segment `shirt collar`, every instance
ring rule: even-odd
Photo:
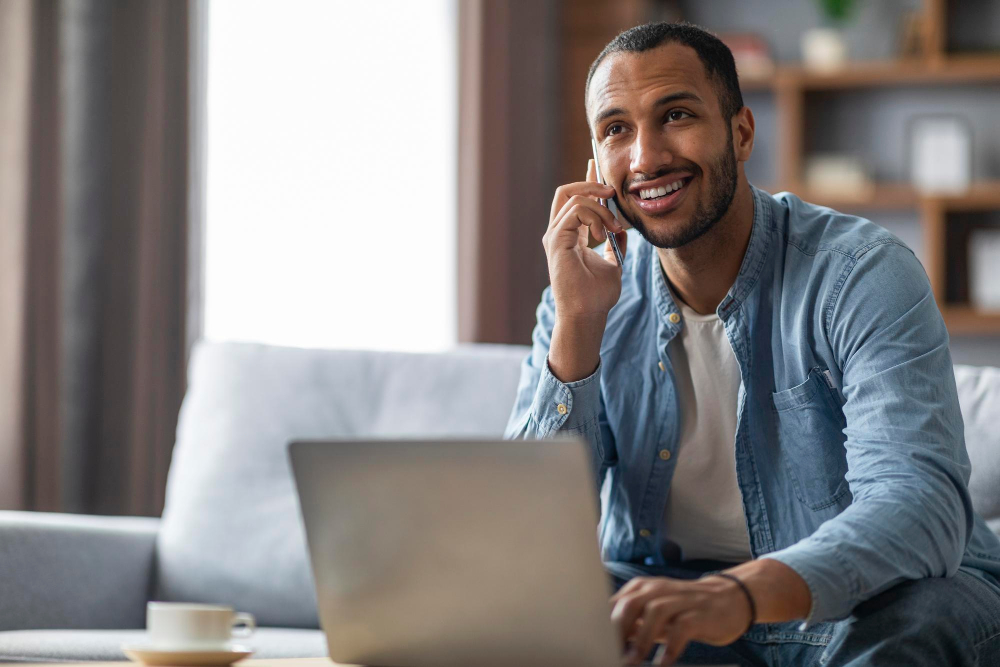
[[[755,205],[750,240],[740,270],[732,287],[717,309],[718,316],[724,320],[739,308],[756,284],[767,259],[770,245],[766,240],[773,225],[772,218],[772,209],[768,201],[770,195],[749,184]]]
[[[768,256],[767,232],[773,226],[771,218],[772,210],[765,198],[770,196],[750,184],[754,205],[753,219],[750,239],[737,278],[716,311],[720,319],[724,321],[741,305],[756,284]],[[650,259],[652,287],[655,307],[662,320],[674,334],[679,331],[683,320],[678,307],[673,299],[666,281],[655,247],[647,243],[651,255]]]

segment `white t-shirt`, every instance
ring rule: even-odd
[[[743,562],[751,559],[746,520],[736,474],[735,447],[739,391],[741,384],[740,369],[721,321],[716,314],[700,315],[674,296],[685,324],[669,345],[668,351],[673,366],[681,416],[681,429],[676,464],[664,516],[667,538],[679,547],[681,560],[710,559],[731,562]]]

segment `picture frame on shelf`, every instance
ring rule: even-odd
[[[957,195],[967,192],[972,183],[972,129],[968,120],[957,114],[927,114],[912,117],[908,122],[908,133],[910,152],[909,158],[911,182],[917,193],[928,195],[938,194]]]
[[[969,259],[971,305],[977,310],[984,311],[1000,312],[1000,225],[989,227],[981,227],[970,232],[968,245]]]

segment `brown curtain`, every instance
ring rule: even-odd
[[[558,80],[558,4],[555,0],[464,0],[459,3],[459,105],[458,300],[459,341],[529,344],[535,309],[549,277],[541,243],[556,182],[556,157],[560,144],[557,105],[560,95]]]
[[[198,53],[199,6],[187,1],[119,2],[115,0],[0,0],[0,324],[0,508],[157,515],[161,510],[178,409],[184,390],[187,351],[199,325],[198,302],[200,259],[200,219],[192,166],[192,120],[197,98],[192,53]]]
[[[645,21],[656,5],[648,0],[461,0],[459,7],[459,99],[458,312],[460,341],[528,344],[541,292],[548,283],[547,265],[540,240],[547,226],[554,189],[561,184],[584,179],[591,148],[583,102],[584,82],[591,62],[619,31]]]

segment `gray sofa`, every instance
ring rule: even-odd
[[[325,656],[325,641],[318,629],[315,598],[284,445],[292,438],[349,437],[480,437],[501,435],[515,394],[525,347],[476,345],[437,355],[291,349],[245,344],[203,343],[196,348],[191,364],[189,389],[181,413],[162,519],[151,519],[0,512],[0,662],[19,662],[123,659],[119,645],[143,640],[144,607],[147,599],[221,602],[255,614],[261,627],[251,642],[260,658]],[[956,368],[973,468],[971,488],[975,504],[995,532],[1000,530],[1000,369],[960,367]]]

